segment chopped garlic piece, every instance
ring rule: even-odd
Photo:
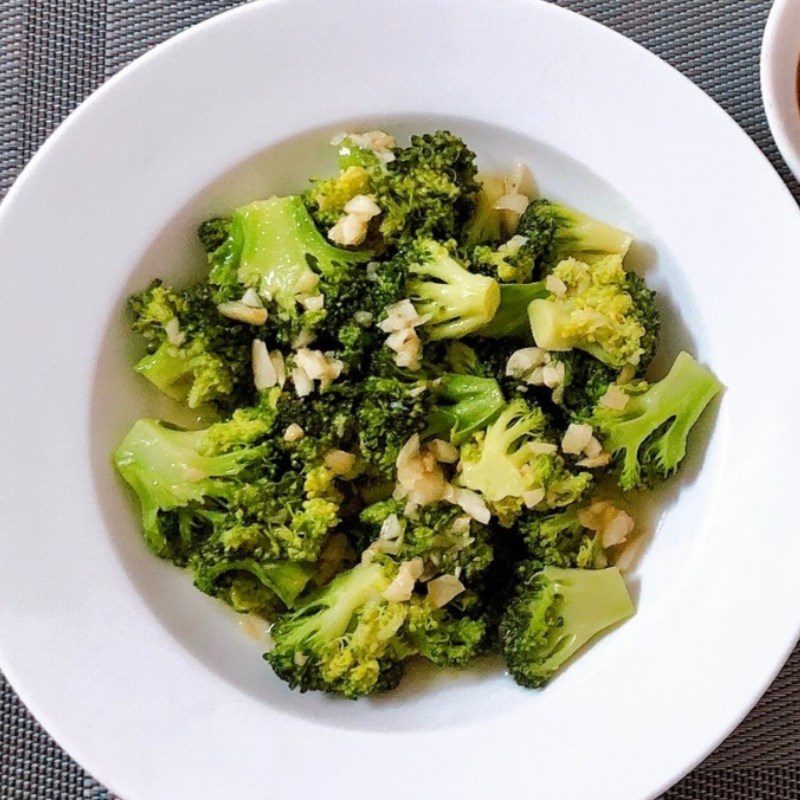
[[[590,440],[584,449],[586,456],[590,458],[595,458],[601,454],[602,450],[602,446],[599,441],[595,436],[591,436]]]
[[[185,343],[186,339],[185,333],[181,331],[178,318],[172,317],[164,325],[164,330],[167,337],[167,341],[174,346],[179,347]]]
[[[601,542],[604,548],[615,546],[624,542],[633,530],[635,525],[634,521],[626,512],[616,508],[610,501],[596,501],[588,507],[578,512],[578,521],[586,528],[597,532],[601,538]]]
[[[460,487],[449,487],[443,499],[462,508],[468,516],[480,523],[487,524],[490,520],[491,514],[485,502],[480,494],[471,490]]]
[[[615,385],[611,385],[600,399],[598,404],[616,410],[624,410],[629,400],[629,396],[621,389]]]
[[[557,452],[558,446],[553,443],[537,441],[534,441],[527,444],[526,447],[533,455],[548,455]]]
[[[457,448],[448,442],[441,439],[434,439],[428,445],[438,461],[444,463],[456,463],[460,457]]]
[[[276,385],[278,381],[277,371],[271,357],[263,340],[258,339],[254,339],[252,344],[251,357],[254,382],[257,390],[261,392]]]
[[[432,453],[420,447],[420,438],[418,434],[414,434],[404,445],[399,452],[396,463],[398,485],[395,496],[406,497],[412,502],[418,505],[426,505],[443,498],[449,488],[441,468]]]
[[[347,202],[344,207],[345,213],[352,214],[361,215],[369,219],[380,214],[381,210],[372,196],[366,195],[356,195]]]
[[[277,383],[281,388],[285,385],[287,376],[286,374],[285,361],[282,353],[278,350],[274,350],[269,354],[276,372]]]
[[[396,353],[394,360],[398,366],[414,370],[418,369],[421,363],[422,349],[422,345],[421,340],[413,328],[409,328],[396,331],[388,336],[385,344]]]
[[[401,564],[398,570],[398,574],[384,592],[383,595],[385,599],[391,602],[404,602],[410,600],[416,580],[422,575],[424,567],[422,559],[417,557]]]
[[[451,601],[465,590],[465,587],[455,575],[446,574],[438,577],[432,580],[427,583],[427,590],[428,596],[432,604],[437,608],[441,608]]]
[[[521,348],[512,353],[508,360],[506,367],[506,375],[514,377],[522,378],[534,369],[549,363],[548,354],[545,350],[537,347]]]
[[[295,423],[291,423],[284,432],[283,439],[288,442],[294,442],[303,438],[305,434],[302,427]]]
[[[291,371],[291,375],[294,385],[295,391],[298,397],[304,397],[310,395],[313,390],[313,383],[311,379],[303,369],[296,365]]]
[[[554,389],[563,384],[565,377],[565,367],[564,363],[559,361],[554,364],[549,363],[542,367],[542,378],[543,384],[549,388]]]
[[[320,277],[315,272],[307,271],[302,274],[295,284],[294,291],[295,294],[306,294],[311,292],[319,285]]]
[[[545,288],[554,295],[559,296],[563,296],[567,291],[567,286],[562,280],[555,275],[549,274],[545,280]]]
[[[335,137],[331,142],[334,146],[341,144],[344,139],[349,139],[352,143],[358,147],[372,151],[384,163],[389,163],[395,159],[395,155],[393,151],[396,146],[396,141],[394,137],[380,130],[366,132],[361,134],[349,133],[344,133]]]
[[[611,459],[611,454],[607,453],[601,453],[598,455],[581,459],[576,462],[577,466],[588,468],[596,468],[605,466],[609,464]]]
[[[545,493],[544,489],[536,489],[524,492],[522,496],[523,502],[526,508],[531,509],[540,503],[545,497]]]
[[[263,303],[257,291],[253,288],[248,288],[245,292],[241,300],[242,303],[247,306],[253,308],[263,308]]]
[[[591,426],[587,424],[581,424],[571,423],[568,427],[562,439],[561,445],[563,452],[575,455],[580,455],[589,443],[592,437],[593,432]]]
[[[321,294],[302,298],[301,297],[300,302],[307,311],[321,311],[324,307],[324,296]]]
[[[264,325],[267,320],[267,311],[263,308],[253,308],[240,301],[223,302],[217,306],[218,311],[221,315],[234,320],[254,325]]]
[[[418,314],[415,307],[409,299],[404,299],[389,306],[385,309],[386,313],[385,319],[378,323],[378,327],[384,332],[389,333],[405,329],[411,327],[416,327],[423,324],[427,321],[427,317],[423,317]]]
[[[330,386],[332,382],[340,376],[344,366],[343,362],[325,354],[318,350],[313,350],[306,348],[300,348],[295,355],[295,363],[312,381],[317,379],[320,383],[320,388],[324,390]]]
[[[341,476],[345,476],[352,472],[356,462],[355,455],[349,452],[340,450],[332,450],[327,453],[324,458],[324,464],[336,475]]]
[[[391,555],[397,555],[402,545],[404,531],[397,514],[391,514],[383,521],[378,538],[370,545],[370,549],[376,552],[382,552]]]

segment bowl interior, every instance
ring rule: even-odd
[[[530,167],[540,194],[567,203],[632,232],[636,239],[627,263],[647,277],[649,285],[657,290],[663,318],[662,340],[653,373],[662,375],[681,348],[703,357],[704,324],[686,276],[648,221],[637,215],[635,205],[583,165],[550,146],[491,125],[469,120],[427,116],[347,120],[294,137],[231,167],[175,211],[145,253],[121,278],[117,301],[108,318],[94,375],[91,414],[91,453],[96,494],[122,570],[177,645],[210,670],[257,701],[286,712],[337,727],[379,730],[425,730],[501,715],[522,701],[539,702],[539,696],[516,688],[496,659],[485,659],[471,669],[451,674],[414,665],[398,691],[361,703],[345,703],[318,696],[301,697],[276,679],[263,661],[266,624],[238,614],[193,588],[189,576],[148,554],[140,535],[137,509],[131,495],[110,466],[109,455],[134,420],[143,416],[157,416],[183,425],[195,422],[188,413],[165,399],[131,368],[142,347],[127,326],[124,298],[156,276],[179,286],[203,275],[205,259],[194,232],[202,220],[259,197],[302,191],[309,176],[331,172],[335,152],[326,143],[339,131],[380,127],[395,133],[402,142],[410,133],[447,128],[462,136],[476,152],[482,171],[503,171],[519,160]],[[624,658],[625,648],[635,647],[651,626],[658,625],[674,599],[671,589],[702,538],[706,513],[712,504],[722,436],[709,434],[721,425],[714,405],[692,434],[694,446],[678,478],[661,491],[626,498],[646,544],[630,578],[638,604],[638,616],[594,645],[551,685],[547,696],[554,702],[575,683],[589,681],[602,664]]]

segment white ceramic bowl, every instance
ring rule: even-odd
[[[705,756],[739,721],[768,685],[795,643],[800,623],[795,449],[799,436],[795,332],[800,222],[797,206],[762,155],[726,115],[686,79],[639,47],[602,27],[550,4],[515,0],[378,0],[355,6],[348,0],[295,0],[248,4],[176,38],[124,70],[69,119],[34,158],[0,209],[0,254],[5,302],[0,320],[0,432],[4,466],[0,489],[0,665],[35,715],[70,753],[126,800],[297,800],[380,796],[392,800],[420,792],[440,800],[539,795],[555,800],[638,800],[655,797]],[[662,365],[683,346],[711,365],[728,389],[702,421],[681,476],[639,520],[657,530],[632,580],[639,614],[586,652],[542,693],[519,689],[494,663],[455,675],[417,671],[395,694],[356,704],[289,692],[261,662],[262,643],[244,633],[229,610],[193,589],[187,577],[150,556],[141,543],[135,506],[109,466],[109,452],[136,416],[158,413],[155,397],[129,369],[135,344],[124,323],[123,298],[156,274],[180,282],[203,263],[193,230],[200,220],[258,196],[297,189],[308,175],[330,163],[329,135],[374,124],[404,134],[445,125],[465,136],[489,168],[520,158],[530,163],[542,191],[635,232],[634,258],[660,293],[665,319]]]
[[[763,101],[770,129],[781,153],[794,175],[800,179],[800,105],[798,101],[798,67],[800,60],[800,0],[775,0],[766,25],[761,49],[761,84]]]

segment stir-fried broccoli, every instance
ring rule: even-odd
[[[548,298],[533,300],[529,306],[529,317],[534,340],[538,346],[551,351],[566,351],[576,348],[584,350],[604,363],[618,368],[628,364],[637,366],[652,355],[658,324],[658,315],[651,292],[638,281],[632,281],[623,268],[621,256],[611,255],[589,264],[571,258],[560,262],[551,273],[553,280],[560,282],[563,291]]]
[[[618,566],[630,561],[629,541],[640,532],[631,516],[605,499],[583,503],[590,489],[614,475],[625,490],[670,477],[684,458],[689,431],[721,386],[711,373],[683,352],[663,380],[649,384],[647,372],[660,336],[654,293],[624,263],[631,235],[557,203],[528,197],[520,179],[476,175],[475,156],[461,139],[446,131],[412,137],[407,147],[382,130],[337,136],[339,174],[313,181],[304,193],[257,200],[199,225],[198,236],[208,261],[206,278],[183,289],[156,280],[128,300],[133,326],[147,350],[134,367],[167,397],[195,411],[197,431],[146,418],[135,423],[113,455],[116,468],[138,497],[145,542],[154,553],[190,573],[197,588],[241,612],[270,621],[274,647],[264,658],[290,687],[355,698],[395,687],[413,660],[441,667],[464,667],[484,653],[502,654],[514,679],[525,686],[540,687],[592,637],[634,612]]]
[[[516,234],[526,239],[525,247],[535,260],[537,274],[546,275],[556,264],[567,258],[589,258],[593,256],[614,254],[624,258],[632,242],[631,235],[566,206],[540,198],[530,203],[520,219]]]
[[[622,576],[616,567],[599,570],[545,568],[525,577],[517,594],[508,607],[501,623],[501,647],[511,674],[517,683],[532,688],[543,686],[562,666],[590,640],[609,627],[631,616],[634,608]]]
[[[675,472],[686,454],[688,435],[707,405],[722,390],[722,385],[709,370],[697,363],[688,353],[681,352],[666,377],[649,386],[644,382],[627,387],[628,400],[622,409],[613,409],[600,404],[591,420],[603,437],[604,448],[619,458],[619,482],[624,490],[651,485],[655,480],[668,478]]]

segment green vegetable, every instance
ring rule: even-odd
[[[454,258],[447,246],[430,239],[421,239],[407,253],[408,270],[411,275],[407,285],[409,296],[420,315],[429,318],[423,328],[431,339],[459,338],[479,330],[493,318],[500,303],[500,291],[497,282],[485,276],[471,273]]]
[[[551,294],[545,287],[543,282],[524,284],[509,283],[500,285],[500,300],[498,308],[492,320],[479,330],[479,335],[491,338],[510,338],[523,340],[531,338],[531,325],[528,315],[529,306],[535,300],[548,298]]]
[[[619,255],[622,259],[627,253],[632,241],[631,235],[566,206],[543,199],[532,201],[520,218],[516,234],[527,238],[526,247],[535,259],[537,273],[545,275],[561,261],[567,258],[585,259],[600,255]]]
[[[617,456],[619,463],[619,482],[624,490],[651,485],[655,480],[669,478],[677,469],[686,454],[688,435],[707,405],[722,390],[722,385],[709,370],[697,363],[688,353],[681,352],[666,377],[649,387],[644,383],[626,387],[629,400],[623,409],[617,410],[598,405],[592,421],[602,436],[605,450]]]
[[[552,272],[553,277],[564,284],[564,293],[544,299],[535,299],[530,303],[528,313],[534,340],[538,346],[551,351],[567,351],[575,348],[582,349],[609,366],[621,367],[627,364],[637,366],[651,355],[647,348],[654,347],[658,320],[652,293],[637,285],[635,296],[628,291],[629,281],[620,256],[612,255],[589,264],[571,259],[560,262]]]
[[[510,673],[517,683],[530,688],[537,688],[546,684],[557,671],[590,640],[609,627],[633,615],[634,608],[623,579],[616,567],[599,570],[565,569],[546,567],[524,580],[517,594],[511,602],[501,622],[501,645]]]

